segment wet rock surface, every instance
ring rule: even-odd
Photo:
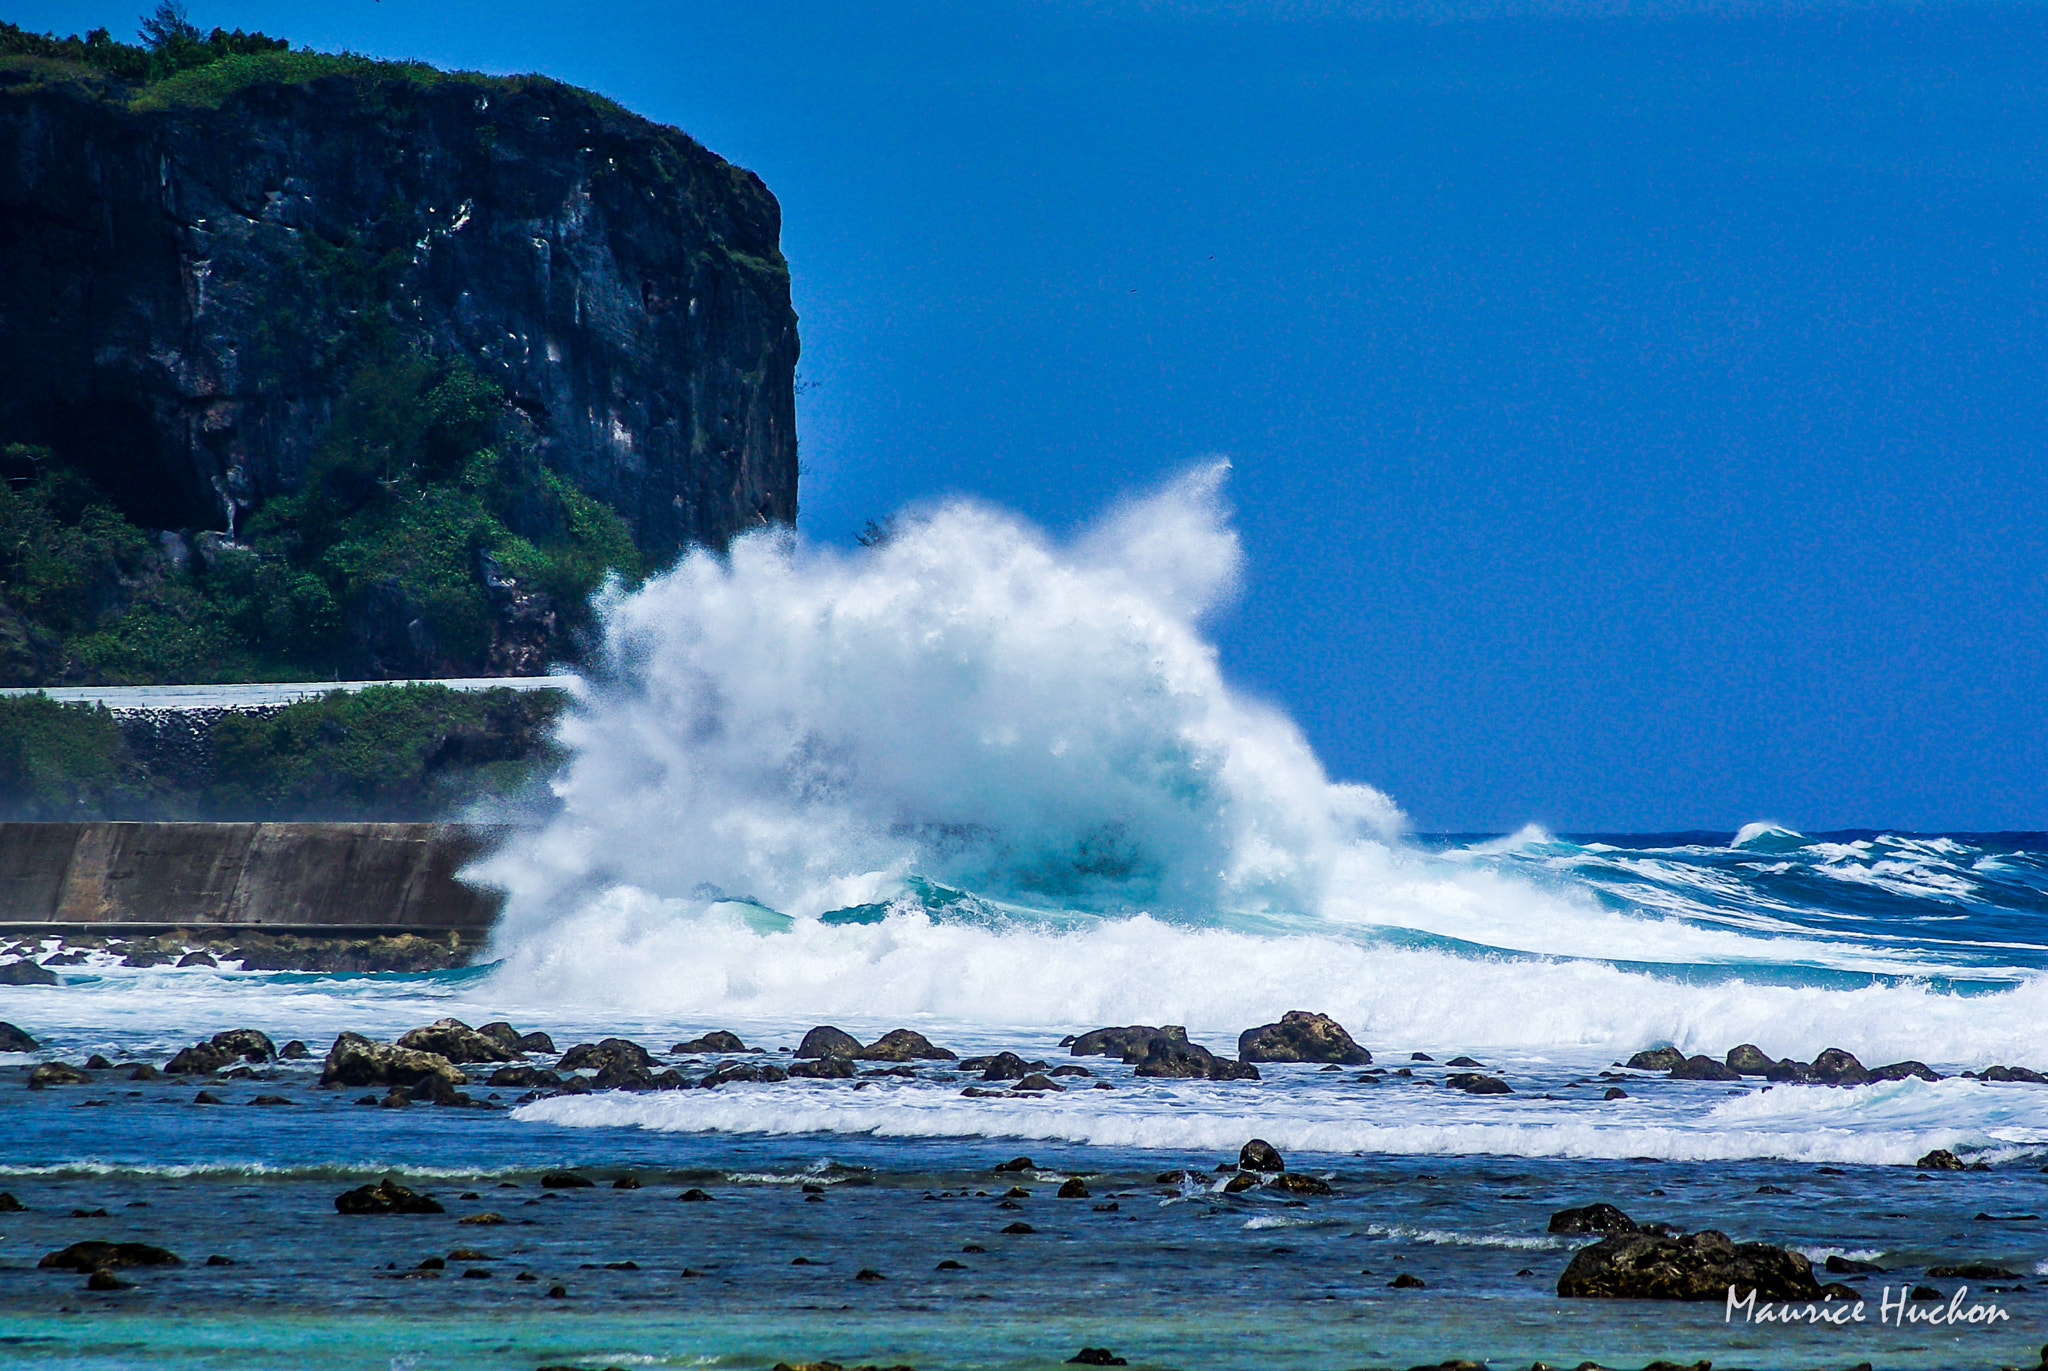
[[[1765,1243],[1736,1243],[1718,1230],[1670,1236],[1638,1232],[1611,1235],[1575,1254],[1558,1281],[1558,1295],[1567,1298],[1647,1299],[1690,1301],[1723,1301],[1732,1285],[1740,1295],[1754,1289],[1760,1299],[1771,1301],[1820,1300],[1822,1292],[1805,1255]]]
[[[1238,1058],[1245,1062],[1309,1062],[1348,1065],[1369,1065],[1372,1061],[1371,1053],[1356,1043],[1342,1025],[1324,1014],[1301,1010],[1286,1011],[1279,1022],[1247,1030],[1238,1039]]]

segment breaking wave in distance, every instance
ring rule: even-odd
[[[1481,844],[1414,840],[1393,800],[1368,786],[1333,780],[1287,716],[1230,688],[1200,625],[1237,587],[1242,554],[1223,507],[1223,463],[1200,468],[1062,542],[986,505],[960,500],[902,516],[880,546],[840,552],[773,531],[738,539],[725,559],[695,551],[639,589],[603,599],[604,666],[565,715],[559,812],[476,873],[509,891],[493,981],[508,997],[690,1019],[913,1021],[978,1030],[1144,1021],[1227,1034],[1300,1006],[1333,1013],[1366,1040],[1622,1053],[1658,1040],[1715,1053],[1745,1039],[1796,1057],[1836,1044],[1873,1057],[1973,1063],[2048,1055],[2039,916],[2048,905],[2048,869],[2035,853],[1881,835],[1821,843],[1773,826],[1653,848],[1562,840],[1537,830]]]

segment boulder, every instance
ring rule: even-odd
[[[790,1078],[827,1079],[848,1079],[857,1075],[857,1068],[848,1057],[837,1055],[828,1055],[817,1058],[793,1060],[787,1071]]]
[[[1742,1078],[1740,1073],[1704,1054],[1699,1054],[1690,1057],[1671,1068],[1668,1074],[1673,1079],[1712,1081],[1738,1081]]]
[[[1499,1094],[1512,1093],[1512,1089],[1503,1079],[1478,1073],[1465,1072],[1448,1075],[1445,1082],[1449,1087],[1473,1094]]]
[[[1765,1243],[1734,1243],[1724,1232],[1705,1230],[1693,1234],[1663,1235],[1640,1232],[1611,1235],[1577,1252],[1558,1281],[1558,1295],[1567,1298],[1620,1298],[1723,1302],[1733,1286],[1738,1296],[1754,1289],[1759,1299],[1775,1302],[1820,1300],[1822,1292],[1805,1255]]]
[[[1887,1269],[1872,1263],[1849,1258],[1841,1255],[1828,1255],[1823,1266],[1827,1272],[1833,1274],[1884,1274]]]
[[[1995,1065],[1979,1073],[1977,1078],[1982,1081],[1997,1082],[2041,1083],[2048,1082],[2048,1076],[2028,1068],[1999,1065]]]
[[[1959,1171],[1968,1169],[1966,1165],[1953,1151],[1945,1149],[1933,1149],[1915,1162],[1916,1168],[1922,1170],[1948,1170]]]
[[[513,1025],[506,1021],[495,1021],[478,1026],[476,1033],[509,1050],[517,1052],[525,1050],[521,1047],[522,1037]]]
[[[1893,1081],[1914,1078],[1929,1081],[1938,1081],[1944,1078],[1923,1063],[1916,1060],[1907,1060],[1886,1065],[1869,1072],[1870,1082]]]
[[[1015,1053],[1004,1051],[986,1059],[981,1078],[986,1081],[1017,1080],[1031,1073],[1031,1066]]]
[[[410,1087],[429,1077],[438,1077],[450,1086],[469,1084],[469,1077],[441,1055],[377,1042],[350,1031],[338,1035],[326,1058],[321,1078],[322,1085],[364,1086],[381,1085]]]
[[[16,1197],[10,1192],[0,1191],[0,1213],[19,1213],[27,1211],[27,1207]]]
[[[33,1037],[12,1023],[0,1021],[0,1052],[17,1053],[32,1052],[38,1050],[39,1045]]]
[[[58,975],[29,960],[23,959],[0,966],[0,986],[53,986],[59,983]]]
[[[40,1064],[31,1070],[27,1079],[27,1088],[37,1090],[52,1086],[84,1084],[90,1083],[92,1077],[80,1069],[60,1061]]]
[[[926,1060],[957,1060],[957,1054],[949,1050],[933,1045],[923,1035],[911,1030],[899,1028],[888,1032],[874,1043],[856,1053],[859,1060],[902,1062]]]
[[[180,968],[192,967],[215,968],[219,965],[218,960],[205,950],[193,950],[178,958],[176,966]]]
[[[276,1047],[266,1033],[250,1028],[238,1028],[215,1034],[209,1041],[210,1045],[234,1058],[250,1062],[265,1062],[275,1060],[278,1055]]]
[[[445,1212],[444,1207],[430,1196],[398,1184],[386,1177],[373,1185],[366,1185],[341,1193],[334,1201],[337,1212],[346,1215],[405,1214],[437,1214]]]
[[[1300,1010],[1289,1010],[1277,1023],[1246,1030],[1238,1039],[1238,1057],[1243,1062],[1304,1062],[1367,1065],[1373,1061],[1370,1052],[1358,1045],[1340,1024],[1323,1014]]]
[[[1869,1073],[1853,1055],[1841,1049],[1829,1048],[1818,1054],[1808,1069],[1808,1079],[1814,1083],[1847,1086],[1861,1085],[1870,1081]]]
[[[806,1033],[794,1055],[800,1059],[835,1057],[851,1059],[860,1056],[863,1047],[855,1037],[835,1027],[823,1025],[812,1028]]]
[[[772,1063],[726,1062],[696,1082],[699,1087],[708,1089],[735,1082],[760,1083],[776,1083],[788,1080],[791,1073]]]
[[[1756,1045],[1746,1043],[1737,1046],[1728,1052],[1724,1063],[1730,1070],[1742,1076],[1766,1076],[1775,1062],[1765,1054]]]
[[[176,1053],[162,1069],[166,1074],[175,1075],[192,1074],[203,1075],[216,1073],[237,1059],[234,1055],[208,1042],[201,1042]]]
[[[1665,1046],[1638,1052],[1629,1058],[1626,1065],[1629,1069],[1648,1071],[1669,1071],[1686,1061],[1686,1055],[1674,1047]]]
[[[1079,1177],[1070,1177],[1062,1184],[1057,1192],[1057,1198],[1064,1199],[1083,1199],[1090,1198],[1090,1193],[1084,1181]]]
[[[756,1049],[749,1049],[737,1035],[724,1030],[712,1030],[697,1038],[674,1044],[670,1050],[672,1054],[745,1053]]]
[[[1064,1093],[1066,1088],[1058,1084],[1045,1074],[1033,1072],[1018,1080],[1014,1088],[1019,1092],[1043,1092]]]
[[[1266,1183],[1267,1188],[1287,1194],[1327,1196],[1334,1193],[1330,1185],[1322,1179],[1295,1172],[1286,1172],[1269,1177]]]
[[[1550,1217],[1547,1232],[1560,1234],[1627,1234],[1639,1232],[1643,1229],[1619,1208],[1608,1203],[1596,1203],[1591,1205],[1558,1211]]]
[[[615,1037],[608,1037],[595,1044],[585,1043],[574,1045],[563,1054],[557,1068],[563,1072],[587,1068],[602,1071],[609,1063],[620,1062],[651,1072],[654,1065],[652,1057],[645,1048],[633,1041]]]
[[[425,1027],[408,1031],[397,1040],[397,1046],[403,1049],[436,1054],[455,1064],[508,1062],[518,1059],[521,1054],[516,1046],[508,1047],[502,1042],[479,1032],[456,1018],[442,1018]]]
[[[1931,1266],[1925,1272],[1931,1278],[1953,1278],[1969,1280],[2019,1280],[2019,1273],[1999,1266],[1982,1263],[1967,1263],[1963,1264]]]
[[[100,1268],[91,1272],[85,1287],[90,1291],[105,1292],[133,1288],[133,1283],[120,1279],[110,1269]]]
[[[1128,1360],[1115,1354],[1111,1349],[1085,1346],[1064,1363],[1088,1366],[1121,1366],[1128,1365]]]
[[[489,1086],[532,1088],[556,1088],[562,1084],[562,1078],[555,1071],[526,1065],[502,1066],[490,1076],[486,1082]]]
[[[182,1265],[181,1259],[169,1250],[144,1243],[126,1242],[82,1241],[46,1255],[37,1263],[40,1269],[65,1269],[82,1272],[134,1267]]]
[[[522,1052],[555,1054],[558,1050],[550,1035],[542,1031],[535,1031],[522,1035],[517,1042]]]
[[[540,1179],[542,1188],[551,1190],[593,1188],[596,1182],[574,1171],[561,1170],[544,1173]]]
[[[1809,1080],[1810,1065],[1806,1063],[1787,1058],[1777,1061],[1766,1074],[1766,1079],[1773,1083],[1803,1083]]]
[[[1278,1150],[1263,1139],[1253,1138],[1241,1147],[1237,1165],[1240,1171],[1277,1173],[1286,1171],[1285,1162]]]
[[[1133,1026],[1100,1028],[1083,1033],[1074,1038],[1069,1045],[1071,1055],[1099,1055],[1121,1057],[1128,1061],[1142,1058],[1151,1039],[1162,1037],[1179,1042],[1187,1042],[1186,1028],[1176,1025],[1161,1027],[1134,1025]]]
[[[646,1066],[622,1057],[611,1057],[604,1060],[590,1084],[597,1090],[647,1091],[656,1088],[653,1073]]]
[[[311,1055],[310,1049],[303,1040],[292,1039],[285,1044],[279,1050],[279,1058],[285,1060],[307,1060]]]
[[[1135,1074],[1141,1077],[1222,1081],[1261,1078],[1256,1066],[1219,1057],[1201,1046],[1161,1035],[1150,1040],[1144,1055],[1136,1065]]]

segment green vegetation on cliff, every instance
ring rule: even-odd
[[[229,712],[194,733],[183,720],[121,719],[102,707],[58,703],[41,696],[0,697],[0,818],[42,820],[129,819],[290,819],[421,821],[455,817],[478,803],[535,801],[560,758],[551,740],[552,724],[566,701],[558,691],[459,692],[435,684],[335,692],[267,713]]]

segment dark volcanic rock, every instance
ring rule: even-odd
[[[1972,1280],[2018,1280],[2019,1273],[2005,1268],[1983,1263],[1967,1263],[1963,1264],[1932,1266],[1927,1268],[1926,1275],[1935,1278],[1954,1278]]]
[[[1286,1169],[1284,1160],[1278,1150],[1265,1140],[1255,1138],[1248,1141],[1241,1149],[1237,1164],[1239,1171],[1283,1173]]]
[[[549,1190],[591,1188],[596,1183],[579,1173],[564,1170],[544,1173],[540,1180],[542,1187]]]
[[[437,1054],[456,1064],[508,1062],[515,1060],[522,1054],[516,1046],[507,1046],[502,1040],[483,1034],[451,1016],[405,1033],[396,1042],[400,1048]]]
[[[1272,1176],[1267,1181],[1266,1188],[1287,1194],[1327,1196],[1334,1193],[1331,1186],[1322,1179],[1295,1172],[1288,1172]]]
[[[726,1062],[696,1082],[699,1087],[708,1089],[735,1082],[764,1083],[776,1083],[789,1080],[790,1072],[772,1063]]]
[[[622,514],[655,565],[690,543],[716,546],[760,523],[795,521],[797,479],[793,384],[798,342],[776,201],[759,179],[675,131],[545,77],[449,77],[382,66],[295,80],[251,57],[256,73],[209,98],[131,106],[131,89],[89,72],[11,79],[0,93],[0,232],[20,266],[0,278],[0,437],[48,446],[82,466],[143,526],[217,528],[303,481],[352,369],[328,364],[330,349],[371,309],[401,345],[434,357],[465,359],[508,396],[507,417],[530,431],[552,469]]]
[[[41,1089],[52,1086],[83,1084],[89,1083],[92,1078],[85,1072],[64,1062],[47,1062],[39,1065],[32,1069],[27,1079],[28,1089]]]
[[[1187,1041],[1186,1029],[1178,1024],[1160,1027],[1134,1026],[1098,1028],[1079,1035],[1069,1044],[1071,1056],[1100,1055],[1121,1057],[1128,1061],[1142,1058],[1151,1040],[1161,1037],[1183,1043]]]
[[[481,1036],[510,1051],[517,1052],[524,1051],[521,1036],[513,1025],[506,1021],[494,1021],[479,1026],[475,1031]]]
[[[410,1189],[387,1178],[373,1185],[367,1185],[347,1191],[335,1198],[336,1212],[346,1215],[402,1214],[437,1214],[445,1212],[444,1207],[430,1196]]]
[[[1740,1073],[1704,1054],[1699,1054],[1686,1059],[1670,1069],[1669,1076],[1673,1079],[1712,1081],[1737,1081],[1742,1079]]]
[[[835,1027],[822,1025],[813,1028],[806,1033],[794,1055],[800,1059],[832,1057],[855,1058],[861,1054],[862,1046],[856,1038]]]
[[[1686,1061],[1686,1055],[1673,1047],[1665,1046],[1638,1052],[1629,1058],[1626,1064],[1629,1069],[1648,1071],[1669,1071]]]
[[[923,1035],[911,1030],[899,1028],[888,1032],[874,1043],[856,1053],[859,1060],[902,1062],[922,1060],[957,1060],[957,1054],[947,1049],[933,1045]]]
[[[1934,1149],[1917,1160],[1914,1166],[1921,1170],[1966,1170],[1967,1166],[1952,1151],[1945,1149]]]
[[[209,1040],[211,1046],[236,1058],[250,1062],[263,1062],[275,1060],[278,1054],[274,1044],[267,1034],[253,1028],[239,1028],[216,1034]]]
[[[0,966],[0,986],[53,986],[59,983],[58,975],[29,960],[23,959]]]
[[[1291,1010],[1284,1013],[1279,1023],[1266,1025],[1245,1031],[1238,1040],[1238,1056],[1244,1062],[1308,1062],[1365,1065],[1373,1061],[1370,1052],[1359,1046],[1342,1026],[1328,1016],[1303,1010]]]
[[[1822,1295],[1807,1258],[1799,1253],[1762,1243],[1737,1244],[1719,1231],[1705,1230],[1697,1233],[1669,1236],[1638,1232],[1610,1236],[1577,1252],[1558,1281],[1558,1295],[1569,1298],[1624,1298],[1722,1302],[1733,1286],[1740,1296],[1753,1288],[1762,1301],[1818,1301]]]
[[[435,1054],[374,1042],[358,1034],[347,1032],[338,1035],[327,1056],[321,1079],[323,1085],[363,1086],[368,1085],[412,1086],[430,1077],[437,1077],[450,1086],[469,1084],[469,1078],[445,1058]]]
[[[736,1034],[722,1030],[712,1030],[698,1038],[674,1044],[669,1051],[673,1054],[741,1053],[750,1051]]]
[[[600,1070],[613,1063],[629,1065],[651,1073],[654,1065],[652,1057],[644,1047],[630,1040],[614,1037],[608,1037],[595,1044],[586,1043],[574,1045],[563,1054],[558,1064],[558,1070],[565,1071],[589,1068]]]
[[[26,1212],[27,1207],[20,1202],[12,1193],[0,1190],[0,1213],[17,1213]]]
[[[1944,1078],[1923,1063],[1916,1060],[1908,1060],[1886,1065],[1869,1072],[1869,1080],[1873,1082],[1893,1081],[1914,1078],[1930,1081],[1938,1081]]]
[[[556,1088],[562,1084],[562,1077],[552,1070],[523,1065],[501,1067],[488,1078],[487,1084],[493,1086],[531,1088]]]
[[[1136,1064],[1135,1074],[1141,1077],[1222,1080],[1261,1079],[1256,1066],[1219,1057],[1201,1046],[1168,1038],[1162,1035],[1149,1040],[1144,1056]]]
[[[189,1074],[206,1075],[220,1071],[237,1058],[232,1054],[210,1043],[203,1042],[180,1050],[163,1067],[164,1074],[175,1075]]]
[[[1512,1088],[1502,1079],[1478,1073],[1465,1072],[1448,1075],[1444,1083],[1449,1087],[1473,1094],[1499,1094],[1512,1093]]]
[[[131,1267],[181,1265],[181,1258],[166,1249],[147,1244],[127,1242],[83,1241],[46,1255],[37,1263],[41,1269],[67,1269],[82,1272]]]
[[[31,1052],[38,1049],[39,1045],[33,1037],[13,1024],[0,1020],[0,1052]]]
[[[656,1088],[653,1072],[646,1067],[623,1058],[615,1057],[605,1060],[590,1083],[597,1090],[647,1091]]]
[[[985,1060],[981,1078],[986,1081],[1000,1081],[1020,1079],[1031,1072],[1031,1066],[1014,1052],[1002,1051]]]
[[[1824,1265],[1826,1272],[1833,1274],[1883,1274],[1887,1269],[1869,1262],[1849,1258],[1839,1255],[1831,1255],[1826,1258]]]
[[[549,1034],[539,1031],[535,1031],[520,1036],[516,1044],[522,1052],[554,1054],[558,1050]]]
[[[293,1039],[284,1044],[279,1050],[279,1057],[284,1060],[304,1060],[310,1057],[311,1053],[306,1043],[301,1040]]]
[[[852,1060],[841,1055],[827,1055],[812,1059],[794,1059],[787,1069],[789,1077],[815,1079],[849,1079],[857,1076],[857,1069]]]
[[[2028,1068],[1999,1065],[1994,1065],[1979,1073],[1977,1078],[1982,1081],[1999,1082],[2040,1083],[2048,1082],[2048,1076]]]
[[[1773,1083],[1803,1083],[1809,1079],[1809,1064],[1788,1058],[1775,1062],[1766,1074],[1767,1079]]]
[[[1754,1045],[1745,1043],[1730,1050],[1725,1059],[1726,1066],[1737,1074],[1747,1076],[1766,1076],[1775,1062]]]
[[[1868,1072],[1854,1056],[1842,1049],[1830,1048],[1817,1055],[1808,1071],[1808,1079],[1814,1083],[1849,1086],[1864,1084],[1870,1079]]]
[[[1641,1231],[1641,1227],[1616,1206],[1604,1203],[1596,1203],[1591,1205],[1559,1211],[1550,1216],[1547,1232],[1569,1234],[1599,1233],[1604,1234],[1629,1234]]]
[[[1083,1347],[1065,1363],[1088,1366],[1121,1366],[1128,1365],[1127,1359],[1116,1355],[1110,1349],[1097,1347]]]

